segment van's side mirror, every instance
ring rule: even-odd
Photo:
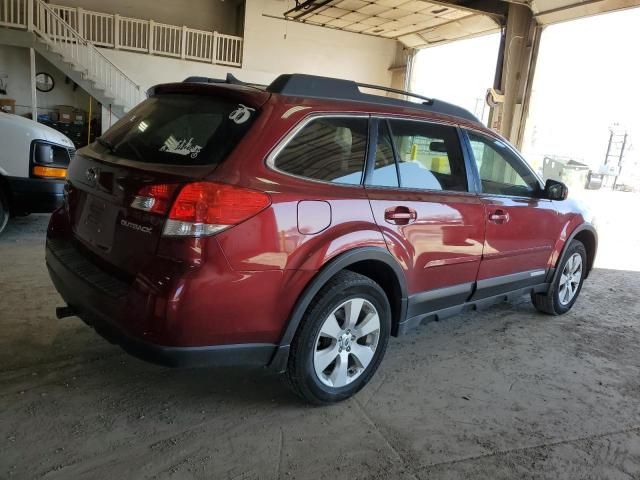
[[[545,188],[544,190],[546,198],[552,200],[565,200],[568,196],[568,187],[564,183],[550,179],[548,179],[545,184]]]

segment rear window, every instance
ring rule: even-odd
[[[102,136],[102,144],[109,147],[112,153],[119,157],[142,162],[178,165],[214,165],[220,163],[239,142],[257,116],[256,110],[240,103],[203,95],[171,95],[167,94],[150,98],[131,111]]]
[[[368,122],[366,118],[332,117],[314,119],[304,126],[277,156],[274,165],[278,170],[298,176],[321,181],[355,185],[360,184],[364,165],[367,142],[367,128]]]

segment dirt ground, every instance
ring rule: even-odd
[[[0,479],[146,478],[269,479],[291,478],[408,479],[640,478],[640,232],[627,221],[637,217],[640,196],[626,193],[587,192],[586,197],[598,214],[601,242],[599,261],[573,310],[562,318],[538,315],[527,299],[423,326],[412,334],[391,341],[387,356],[371,384],[353,399],[333,407],[307,407],[286,390],[277,377],[261,371],[165,369],[138,361],[105,342],[78,319],[55,320],[54,308],[62,303],[47,277],[42,251],[47,216],[34,216],[14,221],[0,240]]]

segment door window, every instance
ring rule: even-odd
[[[415,121],[389,120],[391,131],[397,154],[398,167],[401,187],[419,189],[459,191],[468,191],[467,178],[457,132],[454,127]]]
[[[482,192],[491,194],[533,197],[540,188],[537,180],[533,173],[510,151],[506,144],[496,139],[491,139],[472,132],[467,132],[474,158],[478,168],[482,185]]]
[[[316,180],[346,184],[357,185],[361,183],[366,151],[368,122],[367,118],[328,117],[315,119],[304,126],[276,157],[274,165],[278,170],[298,176]]]
[[[370,185],[386,187],[398,187],[399,185],[395,159],[393,151],[393,146],[390,135],[388,130],[386,121],[380,120],[378,123],[378,131],[375,162],[370,182]]]

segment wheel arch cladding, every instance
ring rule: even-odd
[[[10,187],[8,179],[0,173],[0,195],[9,205],[11,201],[10,194]]]
[[[407,290],[406,281],[403,269],[394,257],[385,249],[378,247],[361,247],[342,253],[325,264],[307,285],[295,304],[277,350],[270,363],[270,367],[279,372],[285,371],[289,352],[289,347],[299,326],[305,312],[313,299],[324,285],[339,272],[343,270],[349,270],[367,276],[380,285],[389,300],[392,312],[392,335],[397,335],[397,326],[402,320],[406,314],[407,304]]]
[[[376,259],[367,259],[348,265],[345,269],[360,274],[369,278],[378,284],[382,288],[386,295],[390,305],[392,314],[391,325],[391,334],[397,337],[398,327],[401,320],[402,310],[402,287],[395,271],[386,263]]]
[[[589,228],[585,227],[576,232],[572,237],[571,240],[577,240],[581,242],[584,246],[586,250],[587,254],[587,270],[585,274],[585,278],[588,276],[593,266],[597,249],[597,237],[595,231],[593,227]]]

